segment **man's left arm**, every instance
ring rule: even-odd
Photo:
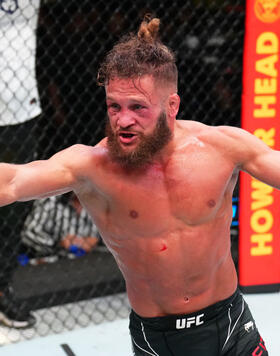
[[[229,152],[239,169],[251,175],[261,181],[278,189],[280,189],[280,151],[272,149],[254,135],[242,129],[230,127],[225,127],[220,129],[227,138],[225,143],[227,146]]]

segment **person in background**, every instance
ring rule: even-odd
[[[38,118],[41,113],[41,106],[38,92],[35,67],[36,59],[36,32],[40,0],[1,0],[0,5],[0,113],[0,160],[9,163],[25,163],[35,158],[37,142],[35,132],[35,128]],[[23,224],[30,205],[16,203],[10,206],[0,208],[0,322],[9,327],[24,328],[33,326],[36,320],[29,310],[24,310],[17,300],[11,285],[13,274],[17,266],[17,252],[20,242],[20,235]]]
[[[30,250],[34,257],[53,256],[61,254],[66,251],[81,255],[89,252],[98,245],[100,238],[97,228],[85,210],[81,205],[77,197],[74,193],[70,192],[58,197],[52,197],[36,201],[31,212],[27,217],[22,232],[22,241]]]

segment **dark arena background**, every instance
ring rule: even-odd
[[[232,0],[202,0],[144,1],[51,0],[42,0],[38,14],[38,23],[36,31],[36,73],[42,112],[35,120],[36,125],[19,135],[11,134],[8,126],[1,126],[1,136],[6,138],[5,144],[0,140],[1,161],[25,163],[19,159],[27,149],[37,159],[45,159],[62,149],[76,143],[95,145],[103,136],[106,113],[104,90],[96,85],[97,68],[105,54],[122,35],[137,29],[145,13],[151,13],[161,19],[161,40],[176,52],[179,75],[179,93],[181,97],[181,106],[178,119],[195,120],[211,125],[225,125],[240,126],[243,42],[244,32],[245,2]],[[1,243],[8,247],[0,253],[5,255],[6,264],[4,271],[10,268],[9,257],[17,256],[17,265],[11,281],[16,296],[20,303],[36,313],[37,322],[34,328],[16,333],[7,328],[2,331],[10,342],[46,335],[128,316],[129,308],[125,293],[125,284],[113,259],[96,232],[92,233],[86,232],[82,238],[94,235],[99,241],[89,251],[76,244],[62,243],[63,233],[68,230],[70,235],[79,235],[77,222],[71,214],[71,198],[66,197],[40,203],[17,203],[13,208],[13,213],[5,208],[0,209]],[[233,198],[232,249],[234,260],[238,265],[238,187]],[[17,6],[17,1],[1,1],[0,13],[12,11],[9,6]],[[12,42],[11,36],[5,33],[5,26],[0,16],[1,37]],[[51,221],[54,225],[50,233],[47,223]],[[24,77],[18,86],[26,87]],[[5,115],[5,107],[1,104],[1,115]],[[18,37],[23,30],[18,26]],[[89,223],[84,216],[82,224]],[[9,80],[5,87],[9,90]],[[15,142],[20,147],[15,149]],[[66,214],[61,206],[65,207]]]

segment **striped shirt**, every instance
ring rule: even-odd
[[[84,208],[79,215],[75,208],[70,204],[63,204],[58,197],[51,197],[46,199],[36,200],[34,204],[31,212],[26,219],[22,233],[22,242],[26,245],[41,253],[49,253],[53,252],[61,240],[68,235],[75,235],[80,237],[99,236],[97,228]]]

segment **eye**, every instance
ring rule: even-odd
[[[108,109],[110,109],[114,111],[118,111],[120,109],[120,105],[119,105],[116,103],[111,103],[107,105]]]
[[[144,106],[140,104],[133,104],[132,106],[132,110],[137,110],[135,111],[140,110],[144,108]]]

